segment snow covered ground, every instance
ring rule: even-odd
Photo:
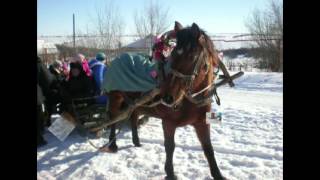
[[[236,81],[236,87],[232,88],[225,86],[218,89],[223,111],[222,125],[211,124],[211,138],[218,164],[223,174],[231,180],[264,180],[268,179],[279,180],[283,178],[283,112],[282,73],[248,72]],[[38,179],[77,180],[81,179],[92,180],[114,179],[121,180],[161,180],[165,175],[164,167],[165,155],[161,123],[159,119],[151,118],[149,122],[139,129],[139,133],[142,147],[137,148],[132,145],[131,132],[127,129],[123,130],[119,135],[117,143],[120,149],[116,154],[97,152],[85,139],[74,132],[62,143],[48,131],[44,135],[49,144],[37,149],[37,169]],[[211,179],[208,165],[194,130],[190,125],[177,129],[175,137],[176,146],[173,161],[176,174],[180,180],[198,179],[196,180]],[[92,142],[102,145],[108,140],[98,139]]]

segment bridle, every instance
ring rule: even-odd
[[[192,62],[193,64],[194,62],[196,63],[194,67],[191,75],[187,75],[182,73],[177,70],[172,68],[172,76],[173,80],[170,82],[173,83],[174,81],[174,80],[176,77],[181,79],[186,83],[187,87],[187,95],[191,95],[191,92],[193,87],[193,83],[194,79],[198,76],[198,74],[201,66],[204,60],[207,65],[208,65],[208,60],[207,56],[206,56],[204,51],[206,51],[207,50],[203,50],[199,55],[195,56]],[[207,74],[208,70],[206,73]]]
[[[193,86],[195,78],[198,76],[202,63],[206,63],[207,68],[205,72],[206,76],[209,71],[209,67],[210,65],[209,60],[208,53],[207,49],[204,48],[204,49],[199,55],[195,56],[192,62],[194,63],[195,62],[192,73],[191,75],[184,74],[175,69],[171,68],[172,78],[171,83],[173,83],[175,78],[179,78],[186,83],[187,87],[184,91],[182,96],[177,99],[174,103],[170,105],[166,104],[166,106],[175,107],[181,102],[183,98],[181,97],[186,97],[190,102],[197,105],[197,106],[201,106],[206,105],[212,102],[211,98],[212,96],[200,98],[196,99],[197,96],[208,90],[213,88],[214,84],[214,81],[209,84],[209,85],[197,92],[192,93]]]

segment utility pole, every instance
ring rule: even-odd
[[[76,54],[75,40],[75,16],[73,13],[73,45],[74,51]]]
[[[283,72],[283,43],[281,38],[279,41],[279,46],[280,50],[279,48],[280,52],[280,66],[279,71],[282,72]]]

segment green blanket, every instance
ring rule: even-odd
[[[158,72],[157,64],[150,62],[147,56],[141,54],[127,53],[123,53],[118,57],[113,60],[104,77],[103,88],[105,92],[109,92],[113,90],[116,90],[130,92],[145,92],[154,89],[158,84],[157,79],[153,78],[150,74],[151,71],[155,70]],[[167,62],[167,70],[170,65]]]

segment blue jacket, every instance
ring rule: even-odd
[[[103,81],[104,76],[107,70],[107,67],[101,62],[95,59],[93,59],[89,62],[89,66],[92,72],[93,77],[96,85],[96,95],[100,95],[101,93],[101,88]]]

